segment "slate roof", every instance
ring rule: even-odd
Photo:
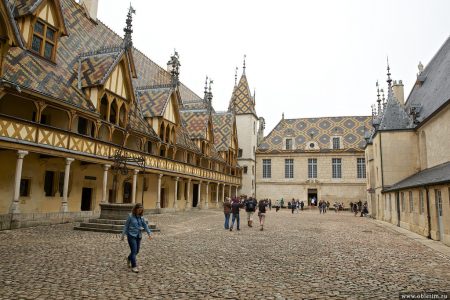
[[[406,107],[409,108],[412,106],[422,106],[418,120],[421,121],[425,119],[450,99],[450,35],[442,46],[428,64],[420,75],[420,77],[424,80],[422,84],[416,84],[408,97],[406,103]]]
[[[446,183],[450,183],[450,162],[446,162],[446,163],[429,168],[419,172],[395,184],[389,188],[385,189],[384,192],[394,191],[399,190],[411,188],[419,187],[427,185],[437,185]]]
[[[231,139],[233,135],[234,115],[228,112],[223,113],[217,113],[212,115],[212,119],[215,145],[218,151],[228,151],[231,146]]]
[[[254,114],[256,117],[255,103],[250,91],[249,85],[245,74],[243,74],[240,79],[238,85],[234,88],[233,92],[232,97],[229,104],[229,111],[233,111],[236,115],[241,114]]]
[[[337,150],[330,149],[332,136],[338,136],[342,137],[342,143],[343,149],[338,151],[363,151],[365,144],[364,136],[366,131],[371,127],[371,116],[348,116],[346,117],[330,117],[310,118],[288,119],[282,119],[272,131],[263,140],[257,148],[257,153],[279,153],[283,151],[283,138],[290,137],[294,140],[295,147],[294,152],[304,152],[307,145],[310,141],[317,142],[321,152]]]
[[[379,127],[379,130],[396,130],[412,128],[413,124],[412,119],[406,111],[404,106],[400,104],[394,95],[390,87],[388,93],[388,98],[386,106],[383,113]]]

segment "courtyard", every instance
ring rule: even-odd
[[[241,224],[241,230],[231,232],[223,229],[223,213],[218,210],[201,210],[148,216],[161,230],[152,241],[144,238],[138,260],[140,271],[137,275],[127,268],[125,257],[128,253],[128,244],[119,235],[74,231],[73,224],[54,225],[0,232],[0,299],[246,299],[349,299],[398,299],[399,292],[440,291],[450,292],[450,257],[369,218],[355,217],[346,211],[336,214],[333,210],[321,216],[317,211],[305,211],[295,215],[286,209],[276,213],[274,209],[267,213],[265,230],[261,232],[257,226],[249,228],[245,220]]]

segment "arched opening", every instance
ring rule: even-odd
[[[160,150],[160,154],[158,154],[162,157],[165,157],[166,155],[166,147],[163,145],[161,145]]]
[[[173,159],[174,153],[174,149],[171,147],[169,147],[167,151],[167,158]]]
[[[108,106],[108,100],[106,94],[102,97],[100,104],[100,117],[101,119],[106,121],[108,120],[107,116]]]
[[[120,107],[119,120],[119,126],[121,127],[125,127],[126,119],[126,109],[125,104],[122,104],[121,109]]]
[[[179,151],[176,151],[175,158],[175,160],[182,162],[184,162],[184,159],[185,151],[181,150],[177,150]]]
[[[207,146],[206,148],[206,142],[203,141],[201,145],[201,148],[202,154],[206,154],[206,150]]]
[[[37,111],[36,107],[32,101],[14,97],[10,95],[5,95],[0,101],[0,113],[22,119],[30,121],[36,122],[37,115]]]
[[[111,123],[116,124],[117,122],[118,107],[116,99],[115,98],[111,104],[109,120]]]
[[[131,135],[127,138],[126,148],[128,148],[134,150],[140,151],[141,149],[141,140],[135,136]]]
[[[164,142],[164,134],[165,130],[164,123],[161,123],[159,132],[159,136],[162,142],[163,140]]]
[[[148,141],[145,143],[145,147],[144,151],[150,154],[153,154],[153,147],[154,147],[152,142],[150,141]]]
[[[168,143],[170,142],[170,127],[168,124],[166,127],[165,135],[164,139],[165,137],[165,142]]]
[[[172,127],[170,136],[171,138],[172,145],[173,144],[175,145],[176,144],[176,140],[175,127]]]
[[[95,136],[95,125],[93,121],[80,116],[79,116],[75,118],[72,128],[72,131],[76,133],[93,137]]]
[[[114,130],[112,137],[112,143],[116,144],[117,145],[122,145],[124,140],[124,135],[122,131],[120,130]]]
[[[106,142],[110,142],[110,130],[108,126],[106,124],[102,124],[99,130],[98,135],[98,139]]]
[[[65,130],[68,130],[69,126],[69,117],[67,112],[50,106],[47,106],[43,111],[41,115],[41,122],[39,123]]]

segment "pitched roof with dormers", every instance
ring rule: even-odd
[[[187,130],[191,139],[206,139],[206,136],[208,128],[208,124],[210,116],[206,110],[181,110],[180,113],[182,121],[182,124]]]
[[[364,134],[371,126],[371,116],[349,116],[347,117],[330,117],[310,118],[288,119],[282,119],[272,131],[269,135],[265,137],[258,147],[257,153],[279,153],[283,152],[283,144],[285,138],[292,138],[294,147],[291,151],[298,152],[308,151],[308,146],[311,142],[316,143],[321,152],[336,151],[332,149],[332,137],[341,137],[341,144],[343,148],[338,151],[363,151],[365,144]]]
[[[233,136],[234,120],[234,115],[229,112],[223,112],[221,113],[217,113],[212,115],[212,119],[214,135],[214,139],[216,147],[218,151],[228,151],[231,146],[231,140]]]
[[[113,69],[119,61],[123,53],[122,49],[118,48],[111,48],[80,55],[79,61],[75,68],[79,67],[78,74],[80,83],[82,88],[94,86],[101,85],[107,80],[108,76]]]
[[[136,91],[137,96],[141,104],[142,110],[144,117],[158,117],[164,115],[164,110],[168,103],[170,99],[170,97],[174,90],[173,86],[157,86],[153,87],[143,88],[138,88]]]
[[[238,85],[234,88],[232,96],[229,105],[229,111],[233,111],[236,115],[243,114],[254,114],[256,117],[255,102],[251,94],[248,82],[245,74],[243,74],[240,79]]]

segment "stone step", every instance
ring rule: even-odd
[[[75,226],[74,229],[75,230],[86,231],[97,232],[112,233],[121,234],[122,232],[122,230],[104,229],[99,228],[83,227],[79,226]]]
[[[121,225],[125,225],[126,221],[127,220],[118,220],[100,219],[91,219],[90,218],[89,223],[99,223],[104,224]]]
[[[95,231],[101,232],[122,233],[125,222],[126,221],[120,220],[95,219],[92,219],[88,222],[83,222],[73,228],[76,230],[80,230]],[[159,230],[154,223],[149,223],[147,222],[149,227],[152,232],[160,232],[160,228]]]

